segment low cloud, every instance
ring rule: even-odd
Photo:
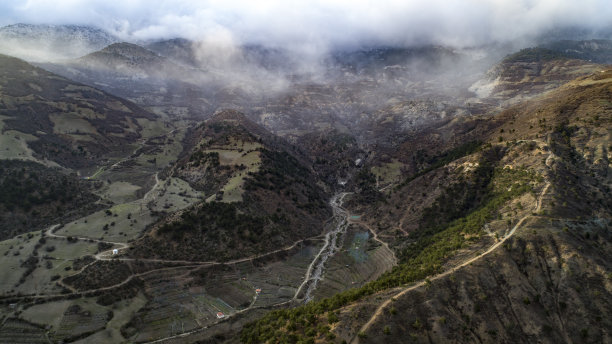
[[[15,23],[83,24],[101,27],[127,40],[141,40],[180,37],[196,40],[208,40],[219,34],[235,43],[254,44],[318,51],[332,47],[349,47],[382,45],[405,46],[428,44],[450,45],[460,47],[530,38],[560,29],[575,27],[595,31],[606,28],[612,15],[612,6],[608,0],[415,0],[389,0],[367,1],[343,0],[284,1],[280,0],[247,1],[231,0],[165,0],[137,0],[117,2],[105,0],[22,0],[0,3],[0,23],[5,25]]]

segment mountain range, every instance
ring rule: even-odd
[[[314,60],[287,50],[252,45],[221,47],[182,38],[128,42],[92,27],[15,24],[0,29],[0,140],[0,261],[5,275],[0,279],[0,343],[151,343],[404,343],[408,342],[607,343],[612,340],[611,232],[612,224],[612,74],[610,40],[554,40],[521,49],[498,45],[460,49],[446,46],[378,47],[331,51]]]

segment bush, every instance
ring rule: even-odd
[[[529,298],[528,297],[524,297],[523,302],[525,305],[529,305],[531,302]]]

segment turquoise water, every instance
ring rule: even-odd
[[[369,239],[370,233],[366,231],[367,232],[363,232],[357,233],[353,236],[350,246],[348,250],[348,254],[353,258],[356,263],[361,263],[367,260],[368,256],[366,252],[366,247],[368,239]]]

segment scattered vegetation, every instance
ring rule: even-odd
[[[316,177],[296,155],[285,150],[275,149],[277,143],[267,137],[264,131],[238,113],[230,111],[218,114],[200,127],[191,139],[196,147],[193,152],[179,164],[178,173],[214,197],[161,222],[152,235],[145,235],[131,251],[130,255],[137,257],[154,257],[177,260],[204,261],[221,261],[273,251],[296,241],[317,234],[321,223],[331,216],[326,196],[320,187],[312,182]],[[228,188],[233,192],[240,192],[240,198],[225,197]],[[249,164],[243,157],[248,154],[258,161]]]
[[[448,223],[420,229],[417,241],[402,251],[400,264],[391,271],[384,274],[378,279],[359,288],[351,289],[329,298],[293,309],[272,311],[261,319],[244,327],[241,338],[244,343],[259,343],[272,342],[288,343],[302,340],[311,341],[324,334],[317,329],[329,322],[327,314],[343,306],[379,291],[420,280],[441,271],[443,265],[458,249],[468,246],[473,241],[478,239],[483,225],[497,215],[497,210],[509,201],[531,190],[538,177],[534,172],[523,169],[505,169],[495,168],[491,165],[482,164],[483,177],[490,173],[486,187],[487,193],[481,197],[480,203],[465,216],[453,220]]]
[[[384,196],[376,188],[376,177],[368,168],[364,168],[359,171],[355,177],[354,182],[358,188],[358,190],[355,194],[354,199],[351,201],[363,204],[375,204],[385,200]]]
[[[78,290],[87,290],[100,288],[115,285],[120,283],[129,277],[133,273],[127,263],[116,261],[97,261],[78,274],[67,277],[62,281],[65,283],[73,287]]]
[[[552,50],[544,48],[526,48],[505,58],[503,62],[509,63],[522,62],[541,62],[553,60],[555,59],[566,58],[564,54],[557,51]]]
[[[432,158],[428,158],[422,154],[417,153],[417,162],[427,165],[429,165],[415,174],[409,177],[396,187],[396,191],[405,186],[415,179],[460,158],[477,152],[482,147],[482,142],[478,141],[471,141],[452,149]]]

